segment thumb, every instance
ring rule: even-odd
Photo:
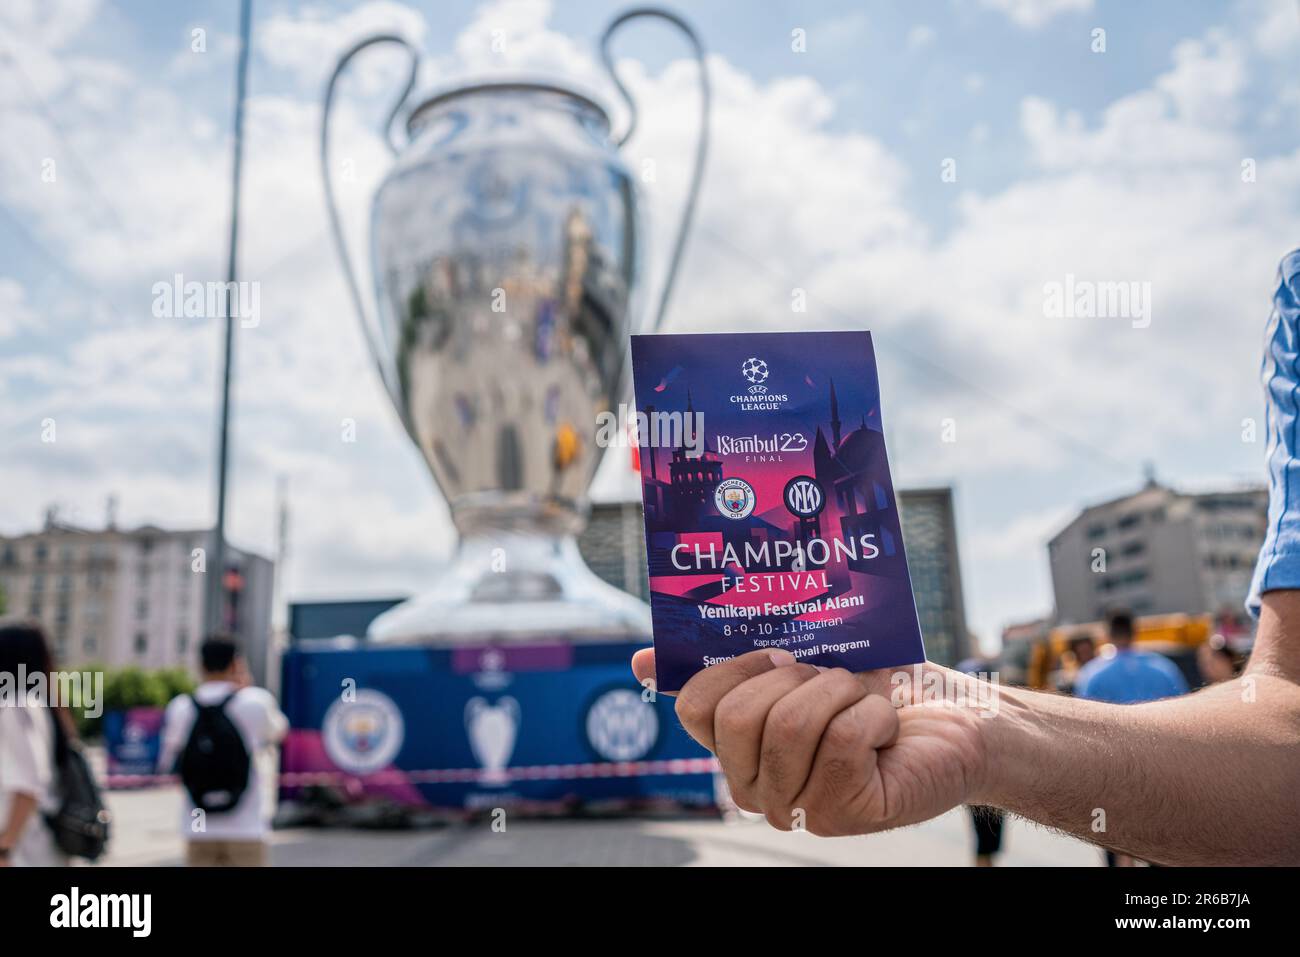
[[[656,677],[655,654],[653,648],[647,648],[636,651],[631,660],[631,667],[639,683],[645,684],[647,680],[654,682]]]

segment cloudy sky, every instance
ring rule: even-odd
[[[708,48],[715,95],[713,146],[695,232],[667,328],[671,331],[868,327],[875,333],[883,386],[883,416],[899,485],[954,485],[969,618],[986,643],[1007,622],[1051,611],[1045,540],[1081,506],[1135,489],[1148,461],[1166,482],[1193,488],[1262,480],[1263,441],[1243,441],[1243,420],[1260,418],[1259,354],[1277,260],[1295,244],[1300,201],[1300,15],[1294,0],[1191,4],[1175,0],[956,0],[795,3],[714,0],[689,6]],[[6,0],[0,15],[0,532],[30,531],[53,502],[68,519],[101,524],[107,495],[118,495],[122,521],[196,527],[211,522],[218,323],[152,315],[154,282],[224,278],[236,4],[145,0]],[[421,82],[433,87],[488,73],[525,71],[575,83],[615,102],[593,54],[594,38],[620,5],[601,2],[257,2],[250,73],[241,274],[261,284],[261,324],[239,331],[231,537],[240,546],[272,551],[276,476],[288,478],[293,514],[288,596],[401,594],[426,584],[453,540],[445,506],[379,389],[328,242],[316,161],[320,90],[338,51],[370,31],[400,29],[428,53]],[[630,158],[656,160],[657,181],[646,185],[654,285],[688,168],[695,80],[680,41],[660,25],[630,27],[617,49],[644,115]],[[378,51],[345,86],[336,141],[358,175],[341,197],[356,244],[362,243],[368,198],[388,158],[374,130],[401,64]],[[1070,276],[1085,282],[1150,283],[1150,322],[1049,314],[1044,289]],[[597,495],[611,498],[635,489],[621,454],[598,477]],[[793,289],[806,290],[807,313],[791,313]],[[357,421],[356,443],[342,442],[341,420]]]

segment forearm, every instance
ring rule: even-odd
[[[972,801],[989,804],[1143,859],[1166,864],[1300,864],[1300,833],[1293,820],[1300,799],[1300,687],[1289,678],[1289,667],[1266,667],[1263,659],[1246,676],[1185,697],[1139,705],[1112,705],[1014,689],[1002,692],[996,716],[986,719],[987,769]]]

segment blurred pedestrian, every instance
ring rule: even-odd
[[[1209,685],[1231,680],[1237,676],[1238,668],[1238,660],[1222,634],[1216,633],[1197,648],[1197,665],[1203,684]]]
[[[168,704],[165,714],[159,768],[178,773],[187,796],[181,830],[187,841],[187,861],[190,866],[265,866],[272,809],[265,798],[258,765],[261,754],[284,738],[288,724],[274,697],[266,690],[255,686],[235,640],[219,634],[204,641],[200,649],[202,680],[192,695],[179,695]]]
[[[1134,648],[1134,623],[1132,615],[1125,611],[1115,611],[1108,616],[1108,638],[1115,652],[1111,655],[1095,658],[1081,669],[1075,683],[1075,694],[1079,697],[1119,704],[1129,704],[1177,696],[1189,690],[1185,679],[1177,667],[1163,655]]]
[[[974,867],[993,867],[997,856],[1001,851],[1006,815],[1001,809],[979,805],[970,805],[966,808],[971,817],[975,836]],[[989,676],[997,671],[997,662],[979,658],[969,658],[958,664],[957,669],[966,674],[987,680]]]
[[[16,692],[17,700],[0,700],[0,866],[52,866],[68,864],[68,858],[60,851],[44,815],[57,813],[60,804],[56,757],[57,723],[61,721],[69,738],[75,734],[69,714],[62,708],[52,707],[53,701],[37,701],[28,695],[27,679],[37,674],[53,675],[54,665],[45,634],[37,622],[0,622],[0,675]]]
[[[1079,632],[1069,639],[1068,652],[1057,674],[1055,681],[1056,690],[1060,693],[1069,695],[1075,693],[1075,687],[1080,670],[1096,657],[1096,642],[1089,632]]]

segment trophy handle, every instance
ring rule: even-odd
[[[404,87],[391,109],[383,126],[384,139],[395,157],[402,147],[393,137],[393,125],[416,82],[420,59],[420,52],[405,38],[394,35],[376,35],[356,43],[341,56],[327,82],[323,103],[320,146],[320,161],[330,228],[347,284],[369,348],[382,382],[404,423],[408,425],[396,382],[392,380],[384,363],[377,321],[372,322],[365,305],[351,260],[337,207],[328,156],[331,112],[337,82],[351,60],[362,51],[374,45],[390,43],[403,47],[410,57],[410,71]]]
[[[653,7],[632,8],[617,17],[607,26],[600,40],[600,52],[606,70],[629,110],[630,117],[627,129],[614,143],[621,148],[632,136],[637,124],[637,107],[629,92],[617,75],[609,48],[612,35],[625,23],[636,18],[654,18],[664,20],[679,30],[688,40],[699,68],[701,103],[700,123],[691,182],[679,222],[674,244],[659,303],[650,331],[657,331],[662,324],[676,279],[685,243],[693,218],[708,150],[709,121],[711,110],[711,92],[703,45],[696,33],[684,20],[668,10]]]

